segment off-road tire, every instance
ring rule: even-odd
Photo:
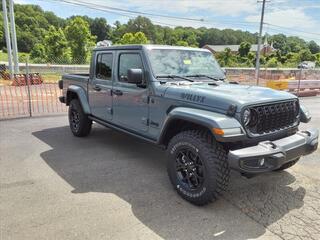
[[[301,158],[297,158],[299,159],[296,159],[292,161],[286,163],[279,168],[274,171],[282,171],[291,167],[296,164],[299,160]]]
[[[69,118],[69,125],[72,132],[74,136],[80,137],[84,137],[88,135],[90,133],[92,125],[92,121],[88,118],[88,115],[84,113],[81,105],[78,99],[74,99],[70,102],[68,114]],[[77,120],[75,120],[75,115],[77,115]],[[74,122],[77,121],[77,124]]]
[[[226,189],[228,185],[230,174],[230,169],[227,160],[227,155],[221,144],[215,141],[214,137],[209,132],[196,130],[189,130],[180,133],[173,137],[168,144],[167,153],[168,157],[167,162],[167,170],[171,183],[180,196],[191,203],[200,206],[205,205],[216,200]],[[202,179],[202,184],[199,189],[193,190],[182,185],[179,179],[176,168],[176,159],[180,150],[188,147],[196,151],[203,164],[205,173]]]

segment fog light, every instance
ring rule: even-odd
[[[265,161],[265,159],[263,158],[259,160],[259,165],[262,166],[264,165]]]

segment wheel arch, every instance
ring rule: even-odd
[[[215,137],[216,137],[212,132],[212,128],[229,128],[234,127],[235,123],[233,122],[235,121],[239,124],[234,118],[231,118],[223,114],[213,112],[205,110],[197,109],[182,107],[176,107],[169,112],[163,126],[158,142],[162,145],[166,146],[171,138],[178,133],[182,131],[193,129],[199,129],[208,131]]]
[[[74,85],[70,85],[67,90],[66,99],[66,105],[68,106],[73,99],[78,99],[80,103],[85,114],[91,114],[91,112],[87,96],[86,92],[82,87]]]
[[[185,119],[181,117],[175,117],[170,119],[166,122],[159,139],[159,144],[166,146],[167,146],[171,138],[177,134],[183,131],[194,129],[194,130],[198,129],[201,130],[210,131],[210,128],[204,124],[198,122],[193,120],[187,119]]]
[[[212,133],[212,128],[218,128],[223,129],[228,128],[241,127],[240,123],[234,118],[227,116],[223,114],[205,110],[197,109],[182,107],[176,107],[169,112],[163,126],[158,142],[162,145],[166,146],[171,138],[178,133],[185,130],[195,129],[199,129],[209,131],[217,140],[221,140],[221,136],[218,136]]]

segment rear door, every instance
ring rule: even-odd
[[[111,94],[113,82],[113,68],[114,56],[113,52],[97,52],[95,58],[95,64],[92,65],[95,67],[91,82],[88,87],[89,99],[92,115],[100,119],[105,120],[112,120],[112,96]]]
[[[143,61],[141,52],[132,50],[133,51],[117,51],[117,66],[116,81],[114,81],[113,90],[113,122],[130,130],[139,131],[139,132],[148,130],[148,89],[147,85],[143,86],[137,86],[136,84],[128,83],[127,80],[127,73],[128,69],[142,69],[144,74],[144,82],[145,80],[145,65]]]

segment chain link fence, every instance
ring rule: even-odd
[[[252,85],[257,85],[272,88],[278,90],[288,91],[292,93],[302,97],[307,96],[315,96],[320,94],[320,69],[294,69],[296,68],[288,69],[271,69],[266,68],[260,70],[260,76],[259,81],[256,80],[255,75],[255,69],[251,68],[226,68],[227,78],[232,81],[236,81],[241,84]]]
[[[62,94],[57,83],[63,74],[70,73],[89,73],[89,65],[85,64],[72,65],[66,64],[29,64],[27,68],[25,64],[20,64],[20,74],[15,74],[14,79],[10,79],[4,63],[0,64],[1,77],[0,80],[0,119],[46,115],[63,113],[67,111],[67,107],[59,102],[58,97]],[[320,69],[309,70],[299,69],[261,69],[259,83],[260,86],[265,86],[284,91],[289,91],[300,96],[308,96],[320,94]],[[241,84],[256,85],[255,72],[253,68],[226,68],[227,79],[231,81],[235,81]]]

